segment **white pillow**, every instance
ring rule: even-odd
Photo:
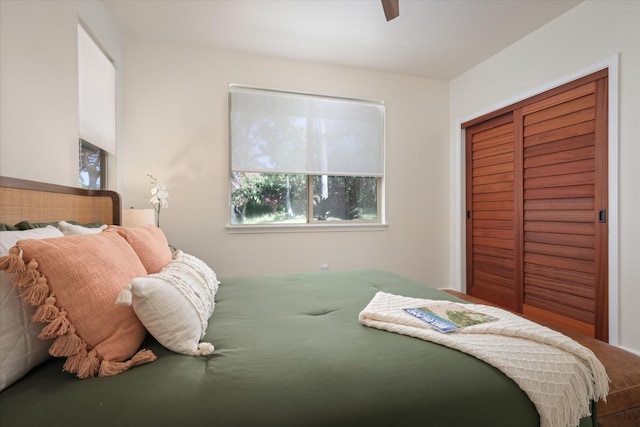
[[[159,272],[148,276],[134,279],[119,294],[116,304],[133,306],[134,311],[147,330],[165,347],[177,353],[197,356],[209,354],[215,349],[211,343],[199,343],[205,334],[209,319],[214,311],[216,294],[220,283],[215,274],[207,264],[195,257],[178,250],[174,255],[172,261]]]
[[[86,227],[78,225],[68,223],[64,221],[60,221],[58,224],[58,228],[64,235],[85,234],[97,234],[101,232],[107,228],[107,225],[103,225],[99,227],[95,228]]]
[[[37,307],[26,305],[19,296],[19,290],[13,286],[14,275],[0,270],[0,391],[25,375],[28,371],[48,358],[48,349],[52,343],[48,340],[43,340],[38,337],[43,324],[31,321]],[[38,239],[64,236],[62,232],[51,226],[20,231],[0,231],[0,257],[7,255],[10,248],[14,246],[17,241],[24,239]]]

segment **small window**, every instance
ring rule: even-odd
[[[313,219],[319,221],[344,220],[378,222],[378,178],[374,177],[344,176],[313,176]]]
[[[106,155],[105,151],[81,139],[79,145],[79,187],[86,189],[96,189],[101,190],[106,188],[106,173]]]
[[[79,22],[77,26],[78,34],[78,74],[79,134],[80,138],[110,153],[116,154],[116,72],[114,64],[107,54],[83,26]]]
[[[268,224],[299,224],[307,222],[307,183],[306,176],[301,174],[273,174],[234,172],[231,178],[231,186],[232,224],[251,224],[255,225]]]
[[[114,63],[97,41],[82,24],[78,23],[77,27],[78,59],[78,92],[79,122],[79,187],[87,189],[105,189],[107,185],[106,180],[106,163],[107,153],[116,154],[116,72]]]
[[[266,225],[271,224],[348,223],[382,223],[382,182],[384,178],[384,105],[379,101],[358,100],[253,88],[230,85],[231,213],[230,224]]]

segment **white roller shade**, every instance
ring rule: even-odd
[[[79,91],[79,128],[80,138],[111,153],[116,153],[116,77],[114,65],[81,25],[78,23],[78,69]]]
[[[231,165],[233,172],[249,172],[298,173],[320,175],[351,176],[382,176],[384,172],[384,104],[379,101],[367,101],[267,90],[230,85],[230,121]]]

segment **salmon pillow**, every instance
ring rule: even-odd
[[[55,357],[67,357],[63,370],[76,374],[80,378],[114,375],[135,366],[155,360],[155,355],[147,350],[138,351],[147,332],[131,308],[113,304],[121,289],[134,278],[146,274],[146,270],[129,244],[117,233],[86,234],[36,240],[32,239],[20,240],[9,252],[8,256],[0,258],[0,269],[16,275],[14,284],[19,290],[24,302],[37,307],[33,320],[46,324],[39,335],[40,339],[53,339],[48,353]]]
[[[157,273],[171,261],[172,255],[167,239],[161,229],[152,225],[147,226],[135,227],[109,226],[106,231],[114,231],[121,235],[132,247],[144,266],[148,274]]]

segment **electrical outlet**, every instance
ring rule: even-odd
[[[323,271],[329,271],[329,264],[321,264],[320,266],[320,270]]]

